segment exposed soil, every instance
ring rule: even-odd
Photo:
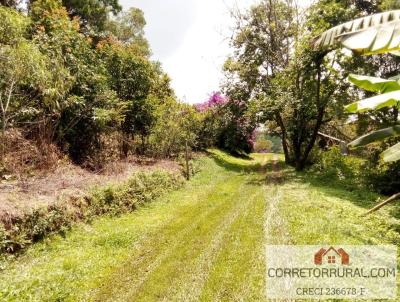
[[[284,181],[284,177],[282,173],[281,172],[281,168],[278,156],[274,155],[273,159],[272,157],[271,170],[267,178],[267,182],[274,184],[280,184]]]
[[[0,181],[0,221],[7,218],[17,216],[28,209],[46,205],[61,199],[66,199],[70,196],[81,196],[90,188],[97,185],[106,185],[110,183],[120,182],[136,171],[141,171],[161,169],[173,171],[179,171],[180,167],[177,162],[169,160],[157,160],[146,158],[130,158],[129,160],[116,162],[110,164],[100,172],[96,173],[83,169],[78,166],[67,163],[60,164],[54,171],[37,172],[34,176],[26,178],[14,180],[4,180]]]

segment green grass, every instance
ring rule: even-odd
[[[137,206],[150,202],[166,193],[178,188],[184,183],[183,177],[178,173],[172,173],[161,171],[143,172],[134,173],[124,181],[120,183],[111,184],[101,187],[96,187],[89,189],[84,197],[57,200],[49,206],[44,206],[33,209],[29,209],[23,214],[13,221],[11,228],[5,229],[0,222],[0,265],[6,253],[22,253],[26,247],[46,237],[51,234],[65,232],[73,223],[80,222],[87,222],[97,217],[104,215],[115,216],[134,211]]]
[[[253,155],[252,159],[234,158],[220,151],[211,150],[211,156],[201,159],[202,171],[182,188],[139,208],[134,213],[115,218],[103,218],[95,220],[91,225],[77,225],[64,237],[54,236],[30,248],[25,255],[15,260],[10,260],[0,276],[0,301],[264,301],[265,244],[361,244],[400,243],[399,222],[394,216],[395,207],[390,207],[380,213],[367,218],[359,217],[377,196],[371,193],[354,190],[350,192],[334,184],[327,184],[305,174],[297,174],[280,163],[282,171],[278,173],[271,160],[281,158],[273,155]]]
[[[349,190],[333,180],[320,179],[307,173],[294,173],[292,169],[286,168],[281,171],[282,177],[287,180],[277,185],[266,186],[267,196],[279,196],[277,201],[267,197],[267,202],[270,206],[273,202],[277,208],[278,216],[274,216],[277,220],[282,219],[285,223],[288,235],[287,241],[294,244],[337,244],[360,245],[389,244],[400,245],[400,222],[396,217],[397,205],[387,207],[376,214],[368,216],[363,216],[368,208],[373,206],[378,196],[374,193],[358,189]],[[269,222],[274,225],[274,220]]]

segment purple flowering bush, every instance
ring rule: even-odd
[[[248,110],[246,102],[236,100],[232,100],[218,92],[214,92],[206,102],[195,105],[196,110],[203,115],[202,129],[200,131],[201,141],[206,143],[204,147],[215,146],[237,154],[248,153],[253,150],[256,138],[255,135],[256,122],[247,113]]]
[[[222,106],[226,104],[228,102],[228,98],[224,96],[220,93],[218,92],[214,92],[206,102],[200,103],[195,105],[195,108],[200,112],[204,112],[208,110],[209,109]]]

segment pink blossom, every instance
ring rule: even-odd
[[[195,104],[195,108],[200,112],[203,112],[211,108],[221,106],[227,103],[228,102],[228,98],[220,93],[221,92],[214,92],[206,102]]]
[[[254,130],[248,138],[247,140],[248,144],[252,147],[250,148],[254,148],[254,147],[256,140],[256,130]]]

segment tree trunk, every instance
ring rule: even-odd
[[[1,137],[1,158],[0,162],[3,163],[4,161],[5,154],[6,150],[6,145],[5,147],[6,141],[6,136],[5,138],[6,128],[6,123],[4,119],[5,118],[3,114],[2,130]]]
[[[121,159],[126,159],[128,157],[129,151],[129,145],[128,141],[129,139],[128,137],[129,135],[123,132],[122,135],[121,152]]]
[[[391,203],[395,201],[400,198],[400,193],[398,193],[392,196],[388,199],[382,202],[370,210],[365,214],[365,216],[377,211],[386,205]]]
[[[285,157],[285,163],[288,164],[291,162],[290,157],[287,141],[287,134],[285,126],[283,122],[283,120],[279,113],[276,114],[276,119],[277,123],[281,129],[281,135],[282,145]]]
[[[316,61],[317,69],[317,78],[316,101],[318,113],[311,138],[308,143],[305,149],[303,154],[298,159],[296,155],[296,170],[300,171],[304,170],[309,156],[311,151],[315,144],[316,140],[318,136],[318,133],[323,123],[323,119],[325,114],[325,108],[326,104],[321,104],[321,66],[324,55],[319,56]]]
[[[190,174],[189,157],[189,153],[187,139],[185,142],[185,156],[186,172],[186,176],[187,180],[190,180]]]
[[[2,127],[1,132],[2,130],[1,137],[1,162],[2,164],[4,159],[6,147],[5,145],[6,141],[5,136],[7,124],[7,118],[6,105],[3,104],[2,96],[0,93],[0,105],[2,116]]]

